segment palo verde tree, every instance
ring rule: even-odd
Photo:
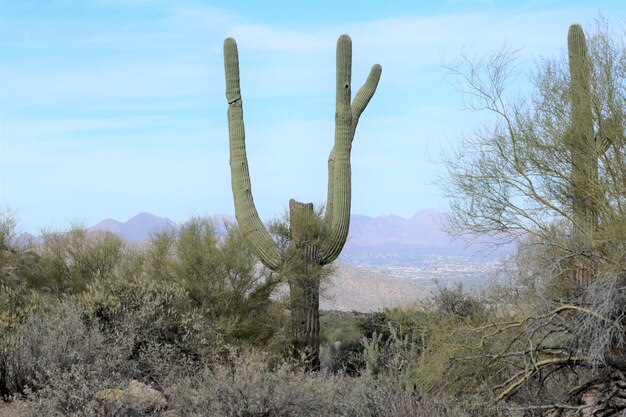
[[[464,58],[448,67],[464,96],[466,106],[472,110],[489,112],[492,118],[488,125],[461,140],[459,146],[444,157],[448,172],[442,184],[450,203],[456,233],[490,234],[506,240],[525,240],[550,246],[552,253],[559,253],[562,259],[586,258],[588,265],[594,264],[593,269],[622,268],[624,264],[611,256],[624,248],[626,209],[626,145],[624,127],[626,104],[626,69],[624,41],[613,35],[601,24],[588,43],[579,25],[571,25],[568,37],[568,57],[560,60],[546,59],[540,61],[531,77],[532,91],[526,96],[510,93],[506,86],[514,85],[517,70],[514,52],[503,50],[481,59]],[[579,262],[561,262],[569,279],[582,275],[573,270],[581,267]],[[583,288],[584,283],[574,283]]]
[[[348,233],[351,204],[351,169],[350,156],[352,143],[359,118],[375,92],[381,73],[381,65],[374,65],[365,83],[351,102],[351,74],[352,52],[351,39],[345,34],[338,39],[336,61],[336,100],[335,141],[328,160],[328,197],[323,221],[316,222],[312,203],[302,203],[290,199],[290,240],[287,250],[281,250],[261,221],[253,200],[245,146],[242,99],[240,90],[238,53],[235,39],[229,38],[224,41],[224,51],[229,134],[231,175],[236,215],[241,232],[248,241],[263,264],[271,270],[284,272],[290,288],[290,304],[293,345],[296,353],[306,355],[306,365],[313,370],[319,369],[319,286],[320,268],[335,260],[345,244]]]
[[[601,20],[592,34],[586,38],[579,24],[569,27],[567,55],[559,59],[540,60],[530,78],[532,89],[529,94],[509,94],[516,70],[513,53],[503,50],[483,59],[464,58],[449,67],[471,109],[490,112],[492,119],[485,127],[464,138],[456,150],[446,157],[448,173],[444,185],[449,199],[457,233],[490,233],[501,238],[518,241],[521,266],[518,272],[529,284],[526,310],[521,318],[505,323],[494,322],[478,330],[484,332],[483,340],[508,339],[498,350],[483,352],[487,367],[502,370],[499,374],[508,376],[494,389],[499,400],[518,402],[522,408],[564,416],[582,410],[589,415],[610,415],[626,408],[626,291],[626,142],[625,135],[626,91],[626,41]]]

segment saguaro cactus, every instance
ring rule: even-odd
[[[568,50],[570,71],[572,118],[568,145],[570,149],[572,168],[571,173],[572,203],[575,243],[579,252],[590,253],[596,220],[597,202],[596,194],[597,190],[596,184],[598,172],[598,152],[594,138],[593,119],[591,104],[590,79],[590,66],[584,33],[580,25],[574,24],[569,27],[568,38]],[[592,266],[589,259],[579,255],[575,261],[575,279],[578,285],[582,287],[587,285],[592,274]]]
[[[351,72],[352,52],[351,39],[346,35],[342,35],[337,42],[335,139],[328,161],[328,197],[323,224],[318,228],[304,226],[314,224],[313,204],[290,200],[290,245],[286,251],[281,251],[259,218],[253,199],[245,146],[245,136],[242,101],[239,78],[239,63],[236,41],[230,37],[224,41],[224,51],[227,101],[229,105],[228,114],[231,178],[237,220],[243,235],[249,242],[264,265],[274,271],[285,271],[290,289],[293,346],[298,355],[305,354],[310,368],[314,370],[319,369],[319,268],[335,260],[344,246],[348,234],[351,204],[351,173],[350,154],[356,127],[360,116],[374,94],[380,78],[381,66],[374,64],[366,81],[351,102]]]
[[[592,108],[591,67],[584,32],[579,24],[574,24],[569,27],[568,38],[568,52],[569,58],[572,120],[568,137],[568,145],[570,149],[572,167],[571,172],[572,217],[574,225],[574,243],[579,254],[574,261],[575,281],[580,288],[586,287],[590,282],[594,274],[593,256],[594,250],[594,239],[598,226],[598,213],[603,197],[598,179],[598,159],[607,151],[614,139],[613,135],[623,132],[619,122],[613,119],[601,120],[598,113],[597,118],[599,127],[598,132],[594,132],[594,116]]]

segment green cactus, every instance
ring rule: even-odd
[[[335,140],[328,161],[328,197],[322,227],[306,227],[315,223],[312,203],[301,203],[290,199],[290,245],[286,251],[281,251],[260,219],[253,201],[245,145],[245,134],[239,76],[239,64],[236,41],[230,37],[224,41],[224,50],[226,85],[226,94],[229,106],[228,113],[231,177],[236,216],[240,229],[264,265],[274,271],[285,271],[290,288],[293,346],[298,355],[305,354],[308,366],[314,370],[319,368],[319,291],[320,266],[329,264],[337,258],[346,242],[349,226],[351,202],[351,173],[350,156],[352,143],[359,118],[375,92],[382,70],[380,65],[374,65],[365,83],[351,102],[351,72],[352,52],[351,39],[346,35],[341,35],[337,44]]]
[[[603,198],[598,176],[598,160],[609,148],[616,138],[623,130],[619,122],[610,118],[601,121],[598,116],[598,131],[594,132],[594,115],[592,105],[591,76],[591,66],[584,34],[580,24],[574,24],[569,27],[568,38],[568,48],[570,75],[571,107],[572,121],[567,137],[572,166],[571,173],[572,218],[574,227],[574,239],[575,249],[580,255],[575,258],[574,272],[576,284],[581,288],[587,287],[594,276],[593,256],[595,241],[594,236],[598,230],[598,217]]]
[[[580,25],[574,24],[569,27],[568,38],[568,48],[571,90],[571,104],[572,120],[568,137],[572,166],[571,177],[574,235],[579,252],[590,252],[596,220],[597,204],[597,199],[595,195],[597,191],[598,161],[598,150],[594,139],[593,118],[591,103],[590,80],[590,66],[584,33]],[[575,261],[574,273],[577,284],[581,287],[587,286],[592,271],[590,263],[582,257],[578,257]]]

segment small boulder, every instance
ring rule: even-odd
[[[126,394],[132,404],[146,412],[152,412],[162,410],[167,407],[167,400],[164,394],[157,390],[137,380],[132,380],[129,384]]]
[[[169,410],[159,414],[159,417],[182,417],[182,415],[176,411],[174,410]]]
[[[102,402],[115,401],[120,399],[124,397],[125,393],[122,389],[104,389],[97,392],[94,396],[94,400],[98,402]]]
[[[97,392],[94,396],[90,406],[97,416],[107,416],[114,415],[135,416],[152,415],[156,412],[167,410],[167,400],[164,394],[148,385],[136,380],[132,380],[129,384],[126,390],[114,388],[104,389]],[[166,417],[181,417],[177,414],[173,414],[169,412],[165,412],[160,415]]]

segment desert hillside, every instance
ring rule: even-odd
[[[334,310],[368,312],[380,310],[385,308],[411,304],[429,294],[432,288],[421,285],[408,278],[397,277],[345,264],[339,264],[323,291],[319,306],[324,310]]]

